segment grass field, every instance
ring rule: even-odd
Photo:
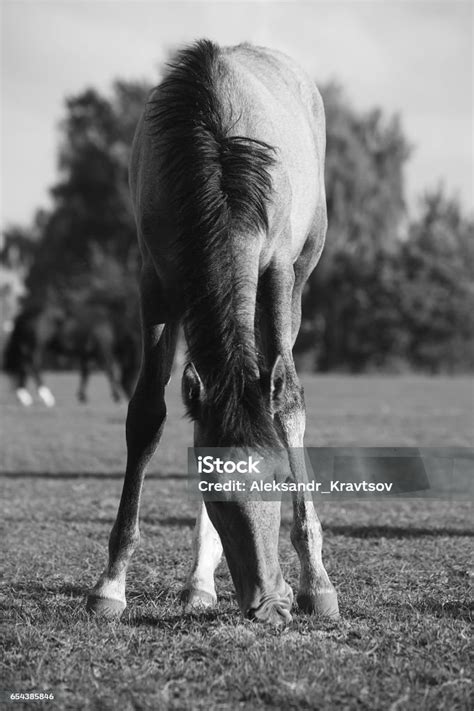
[[[77,381],[69,375],[50,375],[49,380],[59,405],[51,411],[38,404],[25,411],[17,405],[6,381],[0,381],[1,431],[1,466],[3,493],[2,671],[3,702],[14,692],[53,692],[55,699],[35,706],[65,709],[357,709],[465,709],[473,707],[473,683],[470,651],[473,510],[472,501],[403,500],[324,502],[319,510],[325,533],[325,565],[339,593],[342,621],[326,622],[294,613],[294,622],[282,632],[241,620],[225,562],[217,572],[219,605],[211,612],[184,616],[176,599],[189,566],[194,507],[185,494],[186,448],[191,442],[191,426],[182,416],[176,377],[170,387],[168,424],[160,452],[151,465],[142,508],[142,541],[129,570],[128,608],[121,622],[111,623],[89,618],[83,608],[84,591],[94,583],[105,562],[107,540],[119,500],[125,452],[123,431],[126,407],[113,404],[102,376],[93,378],[90,404],[81,407],[73,400]],[[472,381],[468,379],[315,377],[304,379],[308,409],[307,445],[354,445],[474,446]],[[280,544],[283,573],[296,591],[298,570],[296,555],[289,542],[290,508],[284,504]],[[10,707],[32,707],[19,701]]]

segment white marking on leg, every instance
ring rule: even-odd
[[[337,595],[324,566],[322,559],[322,532],[320,523],[310,494],[295,492],[293,499],[294,518],[291,533],[291,540],[300,560],[300,576],[297,600],[301,607],[307,611],[338,617]],[[290,413],[285,414],[282,423],[287,441],[290,448],[289,453],[290,466],[294,480],[298,482],[308,482],[308,472],[312,469],[309,460],[305,455],[303,444],[303,439],[305,427],[305,414],[303,406]]]
[[[117,538],[117,521],[116,521],[110,535],[109,542],[109,559],[106,567],[91,592],[91,597],[120,601],[125,609],[126,603],[126,598],[125,594],[126,586],[126,576],[129,563],[133,553],[139,543],[140,536],[137,522],[133,532],[128,531],[126,535],[126,539],[122,538],[120,543]]]
[[[297,601],[301,608],[308,612],[314,612],[332,617],[338,617],[337,595],[324,566],[322,558],[322,532],[320,523],[310,496],[296,492],[293,503],[294,519],[291,535],[291,539],[300,561],[300,576]],[[305,476],[307,481],[307,472],[305,466]],[[303,458],[303,450],[299,450]]]
[[[125,588],[126,582],[126,567],[123,572],[114,578],[110,577],[108,568],[102,573],[92,591],[92,595],[101,598],[116,600],[122,603],[126,606]]]
[[[40,398],[47,407],[53,407],[56,401],[54,396],[48,387],[43,385],[38,388],[38,394]]]
[[[18,399],[23,406],[28,407],[33,404],[33,399],[31,395],[26,388],[21,388],[16,389],[16,395]]]
[[[291,534],[292,542],[299,556],[301,567],[299,593],[310,595],[315,592],[328,592],[333,590],[322,560],[322,535],[321,526],[316,514],[312,501],[299,500],[294,506],[294,522]]]
[[[191,569],[186,582],[185,589],[191,593],[202,591],[209,594],[215,602],[217,598],[215,589],[214,574],[222,556],[223,548],[218,534],[210,520],[204,503],[202,503],[196,522],[194,533],[193,545],[194,555]],[[205,604],[203,600],[200,601]]]

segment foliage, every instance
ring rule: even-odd
[[[312,330],[311,324],[317,324],[314,335],[317,340],[316,365],[321,370],[347,369],[358,371],[367,368],[373,357],[381,361],[392,337],[389,332],[381,336],[379,345],[374,343],[373,337],[379,330],[381,304],[389,300],[390,284],[393,279],[391,255],[398,238],[400,223],[404,215],[403,180],[403,166],[409,154],[409,147],[404,137],[397,116],[387,122],[379,109],[360,115],[351,108],[339,87],[330,85],[322,90],[326,112],[327,149],[325,174],[328,214],[328,231],[325,248],[320,263],[309,279],[303,302],[303,330],[306,334]],[[383,284],[378,270],[383,266]],[[376,317],[374,299],[378,303]],[[384,331],[391,330],[387,323]],[[299,341],[297,350],[304,345]]]
[[[66,115],[61,126],[61,140],[58,163],[60,179],[52,189],[54,206],[46,221],[40,246],[28,279],[28,286],[34,300],[43,299],[46,292],[49,300],[58,300],[69,305],[88,300],[103,303],[136,300],[135,276],[138,270],[139,258],[135,235],[135,228],[128,188],[128,159],[134,131],[149,88],[144,84],[115,82],[111,98],[101,96],[96,90],[90,89],[66,101]]]
[[[364,259],[383,247],[387,247],[396,239],[398,226],[404,213],[403,180],[403,166],[409,155],[410,149],[403,135],[398,117],[394,117],[387,121],[380,110],[376,109],[365,114],[359,114],[350,107],[341,89],[333,84],[322,89],[326,115],[327,150],[326,156],[325,177],[329,223],[326,251],[326,269],[338,253],[356,253],[358,257]]]
[[[32,227],[26,227],[18,225],[13,225],[5,229],[1,237],[0,246],[0,261],[2,265],[8,269],[14,270],[22,276],[30,270],[34,262],[42,234],[43,222],[46,214],[42,211],[37,211]]]
[[[458,201],[446,198],[442,190],[438,189],[423,198],[420,216],[410,224],[409,238],[400,248],[401,289],[400,300],[400,314],[405,331],[409,334],[407,345],[407,358],[413,367],[434,372],[445,371],[454,372],[474,368],[474,286],[472,279],[474,272],[474,222],[463,217]]]
[[[314,366],[321,370],[348,370],[352,371],[421,369],[432,372],[473,370],[474,366],[473,346],[474,340],[472,285],[474,247],[472,222],[465,218],[457,201],[446,197],[440,188],[423,198],[419,217],[402,230],[407,221],[403,195],[403,166],[410,152],[396,117],[386,122],[378,109],[360,116],[347,104],[340,89],[330,85],[324,92],[327,120],[326,185],[329,225],[325,249],[320,263],[310,278],[303,302],[303,329],[295,351],[312,350]]]

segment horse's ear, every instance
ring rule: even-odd
[[[280,355],[278,355],[272,368],[270,380],[270,401],[273,414],[280,411],[283,405],[286,383],[286,373],[283,360]]]
[[[197,417],[198,409],[200,403],[203,390],[203,385],[199,375],[193,363],[187,363],[184,370],[182,380],[182,395],[183,401],[189,415],[193,418]]]

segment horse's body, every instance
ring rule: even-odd
[[[205,41],[181,52],[162,84],[153,91],[137,129],[132,152],[130,180],[143,263],[141,282],[143,357],[137,388],[129,406],[127,425],[128,461],[122,497],[109,545],[109,564],[88,599],[89,609],[108,614],[120,614],[125,606],[125,579],[128,562],[138,539],[138,509],[145,468],[159,441],[166,416],[164,392],[170,376],[178,326],[183,321],[190,360],[183,375],[183,395],[188,412],[195,422],[195,447],[286,447],[293,479],[303,481],[307,478],[302,448],[305,422],[303,393],[294,367],[292,348],[300,326],[302,288],[321,255],[327,226],[324,184],[325,127],[322,100],[312,81],[286,55],[245,45],[223,49]],[[292,592],[282,576],[278,559],[279,502],[226,501],[203,504],[196,526],[194,562],[182,598],[190,606],[215,603],[214,571],[224,550],[244,615],[277,623],[291,619]],[[312,502],[299,493],[295,495],[292,538],[302,565],[297,603],[307,611],[337,616],[337,596],[322,563],[320,526]]]
[[[42,308],[31,308],[23,310],[17,317],[5,354],[4,367],[14,380],[17,397],[24,406],[32,405],[33,399],[28,389],[28,378],[32,379],[36,385],[39,397],[48,406],[55,405],[55,398],[51,391],[44,383],[42,373],[47,355],[53,354],[57,357],[70,359],[79,366],[80,382],[77,397],[82,402],[87,401],[87,384],[92,366],[96,364],[106,372],[110,385],[113,399],[118,402],[124,394],[129,400],[132,395],[137,373],[137,342],[129,333],[113,324],[107,309],[89,307],[72,316],[68,316],[61,308],[47,306]]]

